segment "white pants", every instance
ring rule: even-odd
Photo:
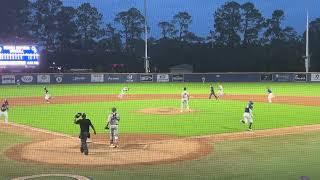
[[[6,123],[8,123],[8,112],[6,111],[2,112],[4,111],[0,111],[0,119],[3,115],[4,116],[5,122]]]
[[[187,100],[183,100],[182,98],[181,105],[181,111],[183,111],[185,109],[189,110],[189,101]]]
[[[274,98],[274,95],[271,93],[269,93],[268,96],[268,102],[271,103],[272,103],[272,98]]]
[[[243,119],[245,123],[253,123],[253,119],[250,113],[245,112],[243,115]]]
[[[224,95],[223,91],[219,90],[218,89],[217,95],[220,97]]]
[[[45,100],[48,101],[51,97],[51,95],[50,94],[46,94],[45,96]]]

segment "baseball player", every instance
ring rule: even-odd
[[[119,145],[119,129],[118,129],[120,118],[119,113],[118,115],[117,110],[114,106],[112,109],[112,113],[109,114],[107,118],[107,124],[105,128],[106,129],[110,130],[109,131],[110,147],[115,148],[117,148]]]
[[[81,143],[80,152],[83,153],[85,154],[83,155],[88,155],[88,153],[87,138],[90,138],[90,133],[89,128],[91,127],[94,132],[95,135],[96,133],[96,131],[93,125],[90,120],[86,118],[86,114],[84,113],[77,113],[74,118],[74,123],[80,125],[80,131],[79,138],[81,139]]]
[[[248,123],[249,123],[249,129],[247,130],[252,131],[253,117],[253,104],[255,104],[251,101],[249,101],[247,106],[245,108],[243,116],[243,120],[242,118],[240,121],[245,124]]]
[[[189,112],[190,111],[189,104],[189,99],[190,97],[188,91],[187,93],[187,89],[185,86],[181,95],[181,110],[179,111],[183,112],[186,108]]]
[[[210,92],[209,99],[211,99],[212,95],[216,98],[214,99],[218,99],[218,98],[214,91],[214,87],[212,84],[210,87]]]
[[[267,87],[268,98],[267,96],[268,100],[269,101],[267,102],[272,103],[272,99],[276,96],[274,96],[270,87]]]
[[[46,103],[50,103],[51,96],[48,91],[46,86],[45,88],[44,86],[44,92],[45,92],[44,96],[45,94],[44,98],[46,102]]]
[[[122,99],[124,96],[129,90],[129,88],[127,87],[123,87],[121,90],[120,94],[117,96]]]
[[[9,104],[6,98],[3,102],[3,104],[1,106],[0,113],[0,117],[4,116],[5,123],[8,123],[8,116]]]
[[[223,88],[223,87],[220,83],[218,86],[218,90],[217,95],[218,97],[222,97],[224,95]]]
[[[16,82],[17,87],[20,87],[21,84],[19,79],[17,79]]]

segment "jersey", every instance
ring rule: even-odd
[[[210,86],[210,92],[213,93],[214,93],[214,87],[212,86]]]
[[[89,132],[89,128],[91,125],[91,127],[93,126],[90,120],[91,119],[79,119],[81,120],[77,120],[75,123],[75,124],[79,124],[80,125],[80,129],[81,133],[88,132]]]
[[[8,110],[9,108],[9,104],[6,102],[4,102],[1,107],[1,111],[4,112]]]
[[[223,91],[223,89],[222,85],[219,85],[218,88],[219,91]]]
[[[121,93],[123,94],[129,90],[127,89],[129,88],[125,87],[121,89]]]
[[[189,93],[187,91],[183,91],[181,95],[183,101],[184,100],[186,101],[189,100]]]
[[[108,117],[108,121],[109,125],[118,125],[120,120],[120,117],[118,113],[111,113]]]
[[[272,92],[272,91],[269,87],[267,90],[268,94],[271,94]]]

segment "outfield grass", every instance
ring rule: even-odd
[[[43,96],[43,87],[47,86],[50,93],[54,96],[86,95],[89,94],[116,94],[120,93],[121,88],[125,86],[129,87],[129,94],[180,94],[183,87],[188,87],[189,94],[207,94],[210,90],[210,83],[136,83],[131,83],[127,84],[84,84],[62,85],[22,85],[18,87],[12,85],[6,86],[1,86],[0,97],[14,97],[37,96]],[[224,90],[228,94],[266,94],[266,87],[271,87],[273,90],[275,95],[302,96],[320,96],[320,83],[249,83],[223,83]],[[214,87],[218,87],[216,83]]]
[[[20,163],[10,160],[3,156],[3,150],[11,145],[23,142],[29,140],[21,136],[0,132],[1,141],[0,146],[1,155],[0,158],[0,175],[1,179],[9,179],[14,177],[47,173],[56,173],[75,174],[90,177],[96,180],[112,179],[117,180],[127,179],[136,180],[152,179],[156,180],[169,179],[167,180],[194,179],[209,180],[216,179],[241,180],[256,179],[267,180],[272,179],[276,180],[291,179],[296,180],[302,175],[311,177],[309,179],[320,179],[320,175],[319,171],[320,163],[319,149],[320,145],[320,132],[316,132],[294,135],[288,135],[277,137],[273,137],[232,141],[226,141],[213,144],[214,152],[207,156],[197,160],[187,161],[172,164],[168,164],[147,166],[140,166],[133,168],[123,168],[108,170],[101,168],[75,168],[60,166],[38,165],[34,164]]]

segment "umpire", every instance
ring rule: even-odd
[[[74,122],[75,124],[79,124],[80,126],[80,133],[79,137],[81,140],[81,144],[80,151],[86,155],[88,155],[88,149],[87,142],[87,138],[91,138],[90,137],[89,127],[90,125],[94,132],[95,135],[96,133],[96,131],[93,125],[90,120],[86,118],[86,114],[84,113],[78,113],[75,115]]]

